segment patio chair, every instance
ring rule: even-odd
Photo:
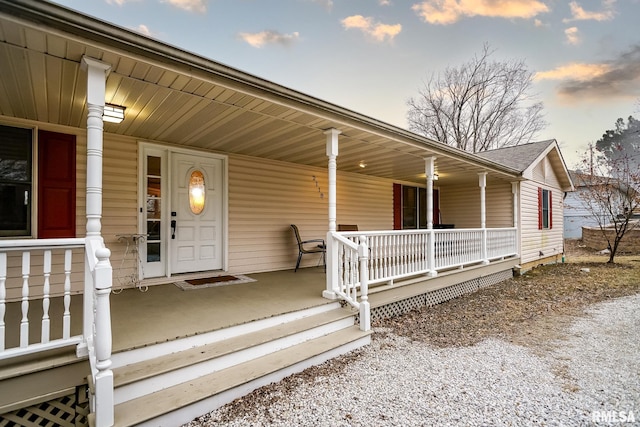
[[[297,241],[299,252],[296,265],[294,272],[296,272],[299,267],[301,260],[303,254],[321,254],[322,258],[322,262],[326,272],[326,262],[325,258],[326,252],[326,245],[324,239],[317,239],[307,240],[303,241],[300,236],[299,230],[297,226],[291,223],[291,227],[293,230]]]

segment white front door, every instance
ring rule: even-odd
[[[170,249],[171,273],[179,273],[223,269],[222,253],[224,228],[223,217],[223,162],[220,158],[208,157],[204,154],[171,153],[171,196],[170,219],[171,233],[168,240]]]

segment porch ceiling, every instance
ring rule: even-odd
[[[86,55],[113,65],[106,83],[106,102],[126,107],[125,120],[120,124],[105,123],[105,132],[218,152],[253,156],[320,167],[327,166],[324,129],[335,128],[340,129],[338,170],[424,184],[425,157],[435,156],[442,185],[472,180],[477,182],[477,172],[489,171],[492,178],[514,180],[516,172],[389,125],[232,69],[100,21],[94,21],[84,16],[52,4],[43,4],[31,11],[32,2],[21,0],[0,0],[0,11],[9,9],[11,13],[0,12],[0,95],[0,115],[86,129],[86,74],[81,68],[81,58]],[[30,3],[17,12],[7,5]],[[368,165],[363,169],[358,165],[362,161]]]

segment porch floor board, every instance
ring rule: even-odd
[[[112,352],[115,353],[200,334],[296,311],[332,303],[321,295],[326,286],[323,268],[311,267],[300,269],[296,272],[289,270],[246,275],[257,281],[248,283],[234,284],[191,290],[182,290],[172,283],[185,278],[163,279],[167,283],[151,285],[146,293],[135,288],[125,289],[111,295],[112,335]],[[6,348],[17,347],[19,342],[19,328],[21,316],[21,302],[6,303]],[[29,334],[31,343],[40,342],[42,312],[42,303],[37,299],[29,304]],[[63,308],[62,297],[53,297],[50,302],[49,315],[51,319],[51,339],[61,338]],[[82,334],[82,295],[73,295],[71,302],[71,336]],[[154,278],[155,283],[161,282]]]
[[[322,297],[322,291],[326,288],[325,275],[322,268],[311,267],[302,269],[295,273],[291,270],[246,275],[257,281],[248,283],[236,284],[191,290],[182,290],[172,283],[150,286],[147,292],[141,292],[136,289],[127,289],[111,296],[113,343],[113,353],[213,331],[265,318],[331,303]]]

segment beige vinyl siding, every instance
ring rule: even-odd
[[[325,239],[328,228],[328,182],[326,169],[310,167],[243,156],[229,156],[229,271],[233,273],[245,273],[289,269],[295,266],[298,250],[290,224],[296,224],[299,228],[303,239]],[[392,182],[354,174],[337,174],[337,211],[338,223],[358,224],[361,230],[392,228],[393,215],[392,196]],[[311,266],[318,264],[318,257],[305,255],[302,266]]]
[[[480,208],[480,186],[444,186],[439,188],[440,200],[441,222],[445,224],[454,224],[456,228],[477,228],[481,227]],[[513,198],[510,182],[488,180],[485,190],[486,227],[492,228],[513,227]]]
[[[131,252],[123,261],[127,245],[117,240],[116,234],[134,234],[138,232],[137,171],[138,164],[137,151],[137,143],[136,139],[110,134],[104,134],[103,141],[103,188],[102,227],[101,232],[106,245],[111,252],[110,262],[113,268],[113,290],[134,286],[130,279],[133,274],[137,274],[137,267]],[[86,135],[78,136],[77,203],[77,236],[82,237],[86,235]],[[74,282],[73,291],[80,292],[81,288],[76,289],[78,282]]]
[[[525,181],[520,184],[521,230],[521,262],[525,264],[539,259],[557,255],[561,256],[563,249],[563,192],[560,188],[551,186],[533,181]],[[540,187],[552,191],[552,229],[538,230],[538,188]],[[554,179],[548,179],[550,182]],[[543,255],[539,255],[541,251]]]
[[[102,234],[106,245],[111,251],[111,263],[113,267],[114,290],[123,286],[131,287],[128,278],[134,271],[135,264],[131,256],[122,262],[126,246],[117,240],[116,234],[127,233],[137,233],[137,143],[134,139],[105,134],[103,142],[104,146],[103,159],[103,201]],[[76,237],[84,237],[86,233],[86,176],[87,172],[86,153],[86,131],[58,126],[43,126],[39,129],[76,135]],[[20,300],[22,283],[21,271],[22,257],[21,253],[14,253],[8,258],[7,301]],[[42,297],[44,280],[43,271],[43,256],[41,250],[33,250],[31,257],[30,297]],[[64,295],[64,256],[62,251],[54,251],[52,255],[52,273],[50,279],[50,296]],[[75,248],[72,259],[71,294],[78,294],[84,290],[84,251]]]
[[[102,235],[105,241],[105,245],[112,251],[110,260],[113,268],[113,290],[134,286],[130,277],[137,277],[137,266],[135,260],[135,254],[129,252],[124,260],[126,245],[115,236],[121,234],[133,234],[138,233],[138,147],[137,140],[112,134],[105,134],[104,141],[103,174],[103,204]]]

